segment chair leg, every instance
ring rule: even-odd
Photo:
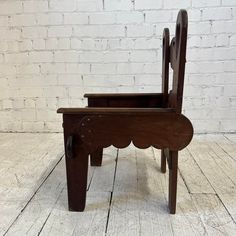
[[[103,149],[101,149],[103,148],[99,149],[95,152],[91,154],[90,155],[90,160],[91,166],[100,166],[102,165]]]
[[[88,154],[84,152],[84,150],[78,147],[75,151],[73,158],[70,158],[66,157],[66,162],[67,180],[68,198],[69,210],[72,211],[84,211],[86,202],[87,179],[88,165]]]
[[[166,173],[166,157],[164,153],[164,149],[162,149],[161,152],[161,171],[162,173]]]
[[[178,152],[176,151],[169,151],[169,209],[171,214],[175,214],[176,210],[176,204],[177,188],[177,184],[178,166]]]

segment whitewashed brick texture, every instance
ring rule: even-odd
[[[196,133],[215,132],[236,132],[236,0],[230,0],[61,0],[0,0],[0,131],[29,132],[62,132],[62,116],[55,113],[58,107],[80,107],[86,105],[86,101],[83,97],[84,92],[159,92],[161,88],[161,53],[162,33],[164,27],[169,27],[172,35],[174,34],[176,17],[179,9],[183,8],[187,9],[189,16],[189,28],[183,112],[192,120]]]

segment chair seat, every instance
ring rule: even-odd
[[[121,93],[119,94],[85,94],[84,97],[89,99],[88,100],[88,106],[95,107],[133,107],[150,108],[163,107],[163,93],[150,93],[152,94],[144,93]]]

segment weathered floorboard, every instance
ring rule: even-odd
[[[101,167],[89,167],[87,201],[85,212],[68,212],[65,171],[65,160],[63,159],[57,164],[63,154],[62,134],[4,134],[4,138],[0,137],[0,150],[2,154],[0,158],[0,235],[108,235],[187,235],[236,235],[236,164],[235,160],[236,140],[236,135],[196,135],[188,148],[179,153],[179,167],[176,215],[170,215],[167,206],[168,182],[168,170],[166,174],[160,173],[160,151],[152,148],[141,150],[131,147],[117,151],[113,146],[104,150],[103,163]]]
[[[0,234],[4,234],[13,223],[37,190],[63,155],[63,143],[62,134],[36,134],[28,133],[14,134],[11,133],[7,134],[3,134],[5,139],[1,140],[0,149],[0,210],[1,208],[0,216]]]
[[[84,213],[72,212],[68,211],[67,200],[67,196],[66,187],[60,196],[54,208],[51,213],[47,219],[43,228],[40,235],[97,235],[101,235],[105,232],[107,220],[110,198],[112,190],[116,162],[115,162],[117,155],[117,149],[113,148],[104,149],[103,163],[103,167],[91,167],[95,170],[91,178],[90,185],[88,189],[87,196],[87,201],[85,211]]]

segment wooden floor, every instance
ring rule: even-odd
[[[113,147],[106,148],[102,167],[90,167],[88,186],[86,211],[82,213],[69,212],[67,208],[67,198],[62,134],[0,134],[0,235],[54,235],[58,236],[65,235],[119,235],[126,236],[145,235],[149,236],[156,235],[232,235],[236,235],[236,134],[214,135],[195,135],[194,139],[188,148],[180,152],[179,167],[177,215],[169,215],[167,207],[168,171],[165,175],[160,172],[160,151],[152,148],[141,150],[131,147],[119,150]]]

